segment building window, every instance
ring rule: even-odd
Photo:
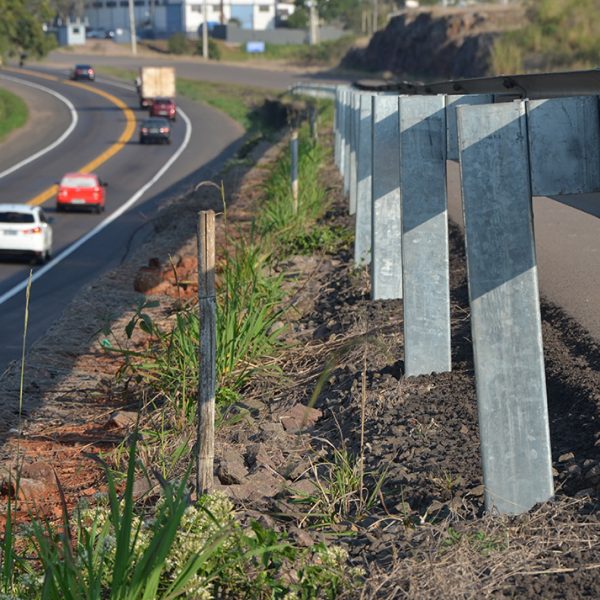
[[[93,8],[101,8],[103,7],[103,3],[99,1],[96,1],[92,3]]]
[[[202,6],[196,5],[191,5],[191,11],[194,12],[198,13],[202,13]]]
[[[215,13],[220,13],[221,11],[221,7],[217,5],[213,5],[212,8],[212,12]]]
[[[109,8],[113,8],[117,6],[117,2],[113,0],[108,0],[106,3],[106,7]]]
[[[123,7],[128,7],[129,3],[128,0],[120,0],[120,6]]]
[[[80,32],[80,28],[78,27],[73,27],[72,32],[74,34],[79,34]]]
[[[259,12],[270,12],[271,6],[269,5],[259,5]]]
[[[145,6],[145,1],[143,0],[135,0],[134,3],[135,6]]]

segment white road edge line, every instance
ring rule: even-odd
[[[75,128],[78,122],[78,114],[73,104],[63,95],[51,89],[41,85],[14,77],[8,76],[4,74],[0,74],[1,78],[43,91],[55,97],[62,102],[67,105],[71,115],[71,122],[68,128],[64,131],[62,135],[49,145],[32,155],[9,168],[4,171],[0,172],[0,180],[51,151],[63,142],[72,132]]]
[[[182,118],[186,125],[186,132],[183,143],[173,155],[153,177],[120,207],[92,229],[86,234],[74,242],[49,262],[34,272],[31,278],[32,283],[36,281],[72,254],[84,244],[103,230],[135,204],[148,189],[157,182],[179,157],[188,145],[191,138],[192,129],[192,125],[190,120],[183,110],[178,109],[179,114]],[[0,297],[0,305],[9,300],[22,291],[26,289],[29,279],[25,279],[2,295]]]

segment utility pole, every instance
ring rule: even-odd
[[[130,33],[131,51],[133,55],[137,55],[137,48],[136,29],[135,22],[134,5],[133,0],[129,0],[128,4],[129,8],[129,27]]]
[[[316,0],[311,0],[307,3],[309,7],[309,44],[314,45],[318,43],[319,32],[318,29],[318,15],[317,4]]]
[[[378,29],[379,12],[378,11],[378,0],[373,0],[373,29],[372,33],[374,34]]]
[[[208,26],[207,22],[208,20],[208,16],[207,0],[203,0],[202,11],[203,16],[202,31],[202,55],[205,60],[208,60],[209,56],[208,47]]]

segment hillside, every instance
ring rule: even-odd
[[[342,67],[378,72],[388,72],[398,77],[425,79],[438,79],[481,76],[487,74],[490,68],[492,48],[494,42],[502,33],[520,27],[524,14],[523,8],[516,6],[483,5],[475,7],[444,9],[438,8],[406,11],[391,19],[386,28],[375,33],[367,47],[362,49],[353,49],[343,58]]]

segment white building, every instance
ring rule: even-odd
[[[138,34],[150,29],[159,34],[172,34],[178,32],[197,33],[203,22],[202,0],[134,0],[134,12]],[[212,24],[226,23],[231,19],[236,19],[244,29],[266,30],[275,28],[276,9],[278,4],[276,0],[207,0],[207,23]],[[93,0],[85,3],[85,14],[91,28],[115,29],[120,28],[129,30],[129,19],[128,12],[129,0]]]

